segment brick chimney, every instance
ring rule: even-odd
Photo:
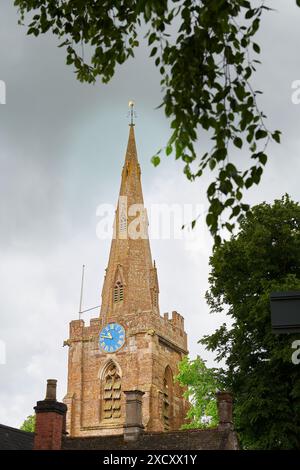
[[[137,440],[144,429],[142,422],[142,398],[145,393],[137,389],[132,391],[125,391],[124,393],[126,397],[126,417],[124,429],[124,439],[127,443],[129,441],[133,442]]]
[[[220,391],[216,393],[217,400],[217,404],[219,419],[219,423],[218,428],[221,430],[229,429],[233,429],[233,413],[232,415],[233,408],[233,404],[232,393],[224,391]]]
[[[47,387],[46,396],[43,401],[38,401],[36,406],[34,407],[36,415],[36,421],[34,443],[34,450],[61,450],[62,436],[65,432],[65,426],[67,407],[64,403],[57,402],[56,397],[56,392],[57,380],[49,379],[47,381]]]

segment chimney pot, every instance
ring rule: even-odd
[[[124,428],[124,439],[127,443],[127,441],[137,441],[144,428],[142,421],[142,401],[144,392],[137,390],[133,390],[131,391],[124,391],[126,398],[126,420]]]
[[[220,429],[231,428],[233,427],[233,416],[232,412],[233,404],[232,394],[230,392],[226,391],[220,391],[216,393],[217,400],[217,404],[219,419],[219,427]]]
[[[46,395],[45,400],[49,400],[56,401],[56,396],[57,380],[53,379],[49,379],[47,380],[47,384]]]

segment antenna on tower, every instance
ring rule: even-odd
[[[128,117],[130,118],[130,124],[129,124],[132,128],[135,125],[134,120],[137,116],[135,111],[134,108],[135,104],[133,100],[130,100],[128,105],[129,105]]]
[[[97,306],[82,310],[83,294],[84,281],[85,271],[85,265],[83,265],[82,267],[82,271],[81,286],[80,293],[79,312],[79,320],[81,319],[81,315],[84,313],[94,310],[100,307],[100,305],[97,305]]]
[[[85,265],[83,265],[82,268],[82,272],[81,285],[80,294],[79,311],[79,319],[81,319],[82,309],[83,293],[84,279],[85,269]]]

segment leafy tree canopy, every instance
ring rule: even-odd
[[[216,392],[220,385],[220,380],[217,369],[211,369],[206,367],[205,362],[198,356],[195,360],[191,360],[186,356],[179,364],[179,372],[175,379],[182,386],[187,389],[184,393],[185,397],[190,403],[190,407],[186,416],[188,423],[182,426],[183,429],[216,427],[218,423],[218,416],[216,400]]]
[[[245,448],[272,449],[300,448],[300,367],[293,364],[291,358],[293,352],[292,343],[299,335],[274,335],[271,330],[270,305],[269,296],[272,291],[300,291],[300,206],[286,195],[281,200],[277,200],[271,205],[264,203],[252,208],[242,220],[238,235],[218,246],[210,259],[211,271],[207,298],[212,314],[225,310],[233,322],[231,328],[224,324],[213,334],[202,339],[201,343],[216,354],[218,360],[225,360],[224,382],[226,387],[232,390],[235,401],[235,425],[240,435],[241,443]]]
[[[235,221],[240,219],[250,207],[242,202],[244,190],[259,183],[267,160],[266,147],[270,139],[280,142],[280,131],[269,131],[265,124],[265,115],[257,106],[257,96],[260,91],[253,90],[250,81],[259,62],[260,46],[254,39],[259,28],[263,12],[271,10],[264,1],[232,0],[139,0],[134,1],[110,0],[13,0],[20,13],[20,24],[24,22],[26,13],[31,13],[27,33],[37,36],[50,31],[60,39],[59,47],[65,47],[67,64],[74,66],[79,81],[93,83],[99,77],[105,84],[114,76],[116,64],[121,64],[134,55],[140,39],[141,25],[146,24],[150,56],[160,71],[164,110],[171,123],[171,136],[165,148],[166,155],[173,154],[184,162],[184,173],[192,181],[201,176],[205,170],[213,172],[213,181],[207,189],[209,208],[206,220],[216,243],[220,242],[219,231],[221,227],[232,231]],[[235,164],[229,158],[234,147],[252,158],[247,168],[241,161]],[[159,165],[161,149],[152,159],[154,165]],[[210,139],[211,144],[207,149],[204,143],[205,133]],[[199,140],[202,148],[195,148]]]
[[[21,430],[29,432],[35,432],[35,425],[36,419],[35,415],[29,415],[24,421],[20,428]]]

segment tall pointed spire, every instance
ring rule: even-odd
[[[122,172],[121,183],[114,225],[114,235],[111,245],[109,260],[102,291],[101,317],[104,322],[124,318],[129,314],[140,311],[153,311],[159,313],[158,296],[159,290],[156,269],[152,262],[150,246],[148,235],[148,221],[143,199],[140,165],[139,166],[135,140],[134,125],[131,121],[129,128],[129,135],[124,165]]]
[[[126,153],[125,157],[125,161],[122,172],[121,186],[120,191],[120,196],[128,196],[128,204],[143,204],[143,198],[141,182],[141,173],[140,166],[138,162],[137,151],[136,147],[135,138],[134,127],[130,125],[129,130],[129,135]]]

